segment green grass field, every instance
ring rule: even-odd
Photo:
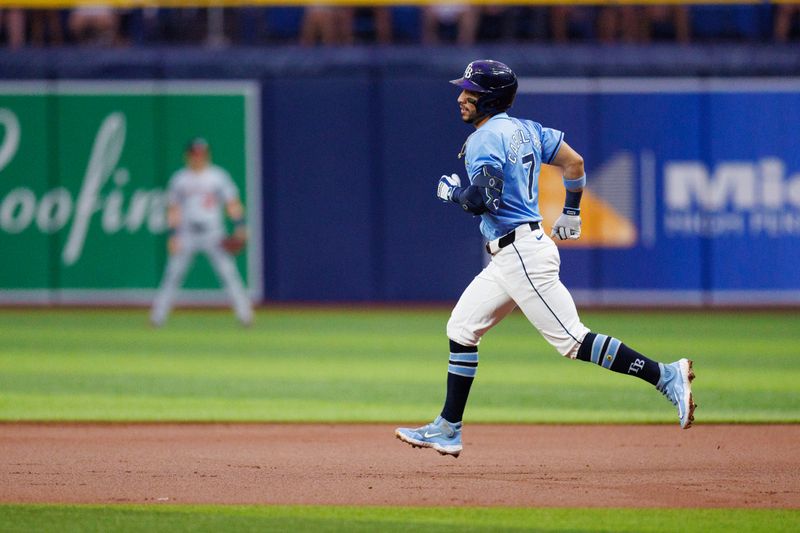
[[[549,532],[627,532],[634,533],[667,532],[729,533],[735,531],[772,533],[797,530],[798,512],[782,510],[696,509],[548,509],[356,507],[260,506],[47,506],[40,505],[0,506],[0,528],[6,532],[39,532],[67,533],[75,531],[122,532],[146,531],[159,532],[217,532],[221,531],[320,532],[406,533],[415,531],[473,533],[536,531]]]
[[[444,332],[449,309],[425,310],[270,309],[261,311],[253,328],[242,329],[227,311],[178,311],[163,329],[151,329],[144,310],[30,310],[0,309],[0,420],[117,421],[321,421],[385,422],[428,421],[441,409],[449,350]],[[798,531],[800,514],[797,510],[467,509],[310,507],[98,506],[0,505],[0,531],[460,531]],[[800,315],[790,313],[646,312],[584,312],[583,321],[593,330],[611,334],[653,358],[665,361],[688,355],[695,360],[697,422],[800,422]],[[676,423],[674,410],[644,382],[558,356],[517,312],[488,334],[481,345],[481,364],[465,417],[471,422],[507,422]]]
[[[0,310],[0,420],[353,421],[427,421],[439,411],[444,394],[448,349],[444,329],[449,310],[401,311],[328,309],[262,311],[252,329],[242,329],[226,311],[178,311],[163,329],[150,328],[143,310]],[[594,330],[609,333],[653,358],[666,362],[687,355],[695,359],[697,422],[800,422],[800,348],[800,315],[787,313],[695,313],[584,313],[583,321]],[[481,362],[466,415],[470,422],[674,422],[674,413],[646,383],[587,364],[562,358],[548,345],[518,312],[487,335],[480,346]]]

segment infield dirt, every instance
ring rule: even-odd
[[[464,451],[458,459],[411,447],[395,439],[390,425],[246,424],[70,424],[0,423],[0,502],[99,503],[272,504],[576,507],[719,507],[800,508],[800,425],[699,425],[684,431],[675,426],[647,425],[466,425],[464,432]]]

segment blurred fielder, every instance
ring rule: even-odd
[[[198,252],[205,253],[232,302],[237,317],[242,324],[249,325],[253,318],[252,307],[231,253],[238,253],[246,241],[246,229],[244,223],[244,209],[239,197],[238,189],[226,171],[211,163],[208,143],[204,139],[196,138],[188,143],[185,153],[186,166],[175,173],[168,183],[168,223],[169,229],[168,250],[170,255],[161,284],[151,309],[151,322],[156,326],[161,326],[166,320],[189,267]],[[223,209],[235,226],[232,238],[226,238]]]
[[[561,239],[579,239],[581,232],[580,203],[586,180],[583,158],[563,140],[564,134],[535,122],[511,117],[506,112],[512,105],[517,89],[517,77],[507,65],[496,61],[478,60],[469,64],[462,78],[450,82],[463,89],[457,99],[462,120],[477,128],[467,140],[459,157],[464,156],[468,180],[463,186],[458,174],[440,177],[436,194],[442,200],[460,205],[465,212],[481,217],[480,230],[488,242],[486,248],[491,257],[490,263],[467,287],[453,310],[447,325],[450,348],[446,398],[441,414],[431,423],[419,428],[397,428],[396,437],[415,447],[432,448],[443,455],[458,456],[462,449],[462,419],[469,392],[478,367],[478,346],[482,336],[518,306],[546,340],[564,356],[594,363],[613,371],[638,377],[652,384],[677,407],[680,427],[691,427],[695,406],[691,393],[692,361],[684,358],[667,365],[650,359],[611,336],[591,331],[581,322],[571,296],[559,279],[560,257],[552,236]],[[543,232],[538,204],[538,179],[542,163],[560,166],[566,191],[565,208],[553,226],[550,237]]]

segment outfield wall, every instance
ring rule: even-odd
[[[167,178],[180,164],[180,144],[193,134],[210,137],[218,160],[237,178],[250,210],[253,245],[239,265],[255,298],[275,301],[452,301],[487,260],[473,219],[435,199],[435,183],[441,173],[464,172],[457,154],[470,129],[458,120],[455,90],[445,82],[461,74],[468,52],[421,60],[400,52],[367,50],[301,52],[293,49],[283,55],[256,50],[222,51],[141,50],[138,55],[73,50],[0,59],[0,247],[5,260],[0,270],[0,301],[51,303],[89,302],[142,303],[150,299],[163,265],[164,229],[155,208]],[[761,78],[710,68],[684,68],[691,77],[643,77],[644,70],[621,67],[605,76],[554,78],[557,69],[520,61],[521,87],[514,111],[566,132],[566,140],[585,156],[589,180],[582,241],[562,248],[562,277],[581,303],[631,305],[800,304],[800,247],[800,160],[795,129],[800,120],[800,82],[779,67]],[[100,168],[94,203],[81,199],[96,142],[110,116],[126,124],[117,158]],[[218,301],[221,296],[203,263],[189,281],[193,301]],[[542,176],[543,215],[553,221],[564,194],[556,175]],[[216,109],[214,88],[236,88],[240,102]],[[78,262],[67,251],[75,233],[84,235],[85,253]],[[183,103],[169,103],[178,86],[195,94]],[[64,98],[64,87],[83,90],[79,105]],[[579,71],[576,58],[566,70]],[[652,72],[663,75],[656,58]],[[14,119],[20,127],[15,141]]]

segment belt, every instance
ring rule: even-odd
[[[512,231],[505,235],[497,239],[490,241],[486,244],[486,252],[493,256],[503,248],[513,243],[517,238],[521,238],[525,235],[539,229],[540,225],[539,222],[528,222],[517,227]]]
[[[204,223],[196,222],[189,222],[188,227],[189,231],[193,233],[201,233],[206,231],[209,229],[209,225]]]

